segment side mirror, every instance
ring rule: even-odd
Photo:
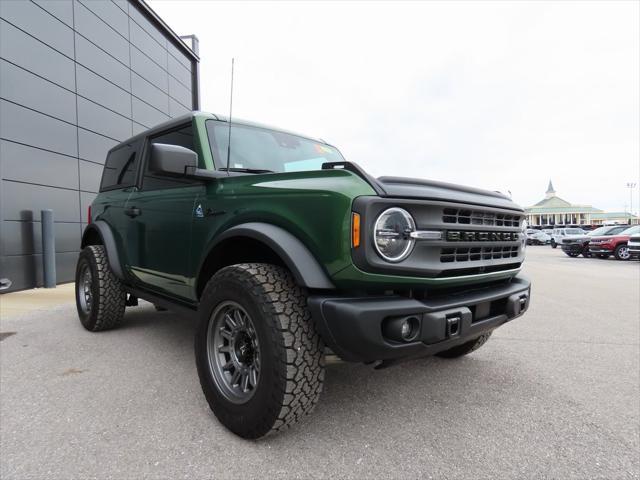
[[[149,161],[149,170],[157,174],[177,176],[183,176],[198,167],[198,155],[193,151],[181,146],[156,143],[158,144],[152,144]]]

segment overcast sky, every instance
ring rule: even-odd
[[[200,39],[202,109],[228,115],[231,56],[236,58],[233,116],[265,123],[319,137],[337,146],[347,159],[358,163],[375,175],[398,175],[436,179],[510,192],[516,201],[525,207],[543,198],[550,177],[559,195],[569,201],[619,211],[630,203],[626,182],[640,182],[640,1],[607,2],[585,1],[558,2],[480,1],[385,3],[300,2],[260,3],[155,0],[148,2],[179,35],[196,34]],[[637,212],[640,198],[636,187],[633,203]]]

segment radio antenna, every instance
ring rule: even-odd
[[[234,58],[232,58],[231,67],[231,75],[230,98],[230,103],[228,123],[228,137],[227,160],[227,175],[231,174],[230,173],[230,161],[231,139],[231,126],[232,118],[233,96],[234,70]]]

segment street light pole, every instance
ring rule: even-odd
[[[626,185],[630,192],[630,213],[632,218],[629,219],[632,224],[633,220],[633,192],[637,184],[638,183],[632,182],[627,182]]]

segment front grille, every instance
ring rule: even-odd
[[[455,262],[477,261],[482,260],[500,259],[517,257],[519,252],[519,246],[513,246],[479,247],[449,248],[442,248],[440,254],[440,261],[444,263]]]
[[[443,223],[475,225],[496,226],[515,227],[519,227],[523,217],[520,215],[499,213],[488,211],[467,209],[449,208],[444,208],[443,213]]]

